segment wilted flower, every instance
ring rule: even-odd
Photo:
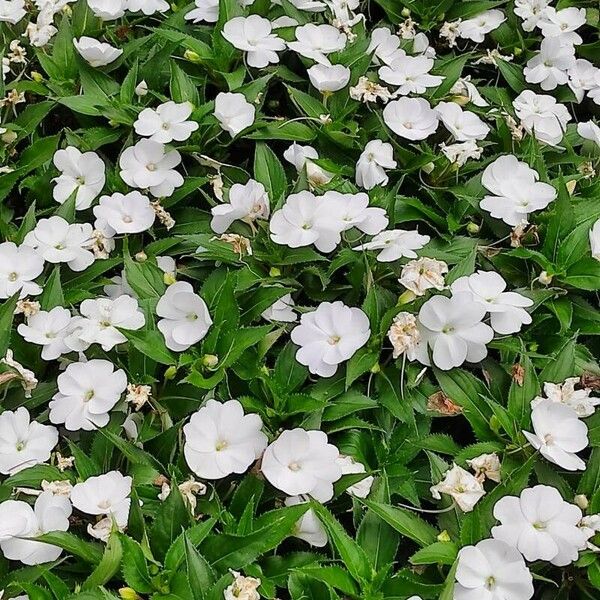
[[[441,493],[451,496],[462,511],[469,512],[473,510],[477,502],[485,495],[485,491],[481,482],[475,477],[468,472],[457,465],[453,465],[451,469],[446,472],[443,480],[430,488],[431,493],[434,499],[441,499]]]
[[[501,480],[501,465],[497,453],[492,453],[490,454],[484,454],[466,461],[468,465],[472,468],[475,473],[475,476],[483,483],[487,479],[499,483]]]
[[[448,272],[448,266],[445,262],[425,257],[422,257],[415,260],[411,260],[403,267],[399,281],[402,285],[412,292],[417,296],[423,296],[428,289],[444,290],[445,285],[444,275]]]
[[[387,335],[393,347],[393,358],[397,358],[405,352],[410,357],[421,340],[421,335],[418,326],[416,317],[413,314],[405,312],[400,312],[394,318],[393,322],[388,331]]]
[[[352,99],[366,103],[371,102],[375,102],[380,98],[384,104],[395,96],[391,93],[388,88],[370,80],[366,76],[361,76],[357,84],[349,88],[349,94]]]
[[[127,392],[125,400],[134,406],[135,410],[140,410],[149,400],[152,394],[152,389],[150,385],[135,384],[129,383],[127,386]]]
[[[562,384],[558,384],[547,382],[543,386],[546,397],[537,396],[531,403],[532,408],[547,399],[553,402],[563,404],[570,407],[576,412],[578,417],[583,418],[593,415],[595,411],[595,407],[600,404],[600,398],[590,396],[591,392],[590,388],[575,389],[575,386],[580,384],[580,378],[576,377],[572,377],[565,380]]]
[[[234,578],[234,582],[224,590],[224,600],[259,600],[260,596],[257,590],[261,583],[260,579],[244,576],[236,571],[230,571]]]

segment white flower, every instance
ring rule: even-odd
[[[357,84],[349,88],[349,94],[352,99],[366,103],[371,102],[375,102],[380,98],[384,104],[394,97],[388,88],[370,80],[366,76],[361,76]]]
[[[349,68],[342,65],[332,65],[316,64],[307,70],[311,84],[321,93],[328,94],[341,90],[349,83],[351,72]]]
[[[380,262],[391,262],[397,260],[402,257],[413,258],[417,258],[416,250],[420,250],[430,241],[430,237],[426,235],[421,235],[416,231],[398,230],[386,230],[375,235],[371,241],[353,248],[357,251],[362,250],[381,250],[376,258]]]
[[[440,144],[440,149],[449,162],[461,167],[470,159],[478,160],[481,156],[484,148],[478,147],[476,140],[469,140],[464,142],[447,145],[443,143]]]
[[[62,554],[62,549],[53,545],[36,541],[35,538],[49,532],[58,531],[67,531],[69,527],[69,518],[72,512],[72,507],[69,499],[64,496],[55,495],[48,490],[39,495],[33,508],[25,502],[8,500],[0,504],[0,517],[5,510],[12,524],[14,533],[10,536],[0,537],[0,547],[6,559],[19,561],[27,565],[36,565],[56,560]]]
[[[515,0],[514,5],[514,13],[523,20],[522,26],[524,31],[528,32],[533,31],[543,17],[546,9],[550,5],[550,0]]]
[[[78,324],[81,329],[78,337],[89,344],[98,343],[104,351],[109,351],[118,344],[126,342],[127,338],[117,329],[136,330],[142,328],[145,323],[144,313],[140,310],[137,300],[127,295],[123,295],[113,299],[107,298],[85,299],[80,306],[80,312],[83,318]]]
[[[214,207],[211,210],[213,217],[211,221],[211,229],[216,233],[220,234],[226,231],[235,220],[240,220],[252,225],[257,219],[268,220],[270,212],[270,207],[269,198],[263,185],[255,180],[251,179],[244,185],[237,183],[232,186],[229,191],[228,203],[221,204]]]
[[[291,341],[300,346],[296,354],[296,360],[309,368],[309,372],[325,377],[330,377],[337,371],[338,365],[352,357],[356,351],[366,344],[370,336],[370,330],[369,321],[366,315],[361,309],[347,306],[340,301],[321,303],[316,310],[301,315],[300,324],[291,331]],[[287,491],[290,495],[305,493],[300,491]]]
[[[261,316],[268,321],[285,322],[295,322],[298,318],[293,309],[295,305],[290,293],[288,293],[281,297],[271,306],[261,313]]]
[[[187,463],[194,473],[204,479],[220,479],[235,473],[244,473],[261,455],[267,445],[267,437],[262,431],[262,420],[258,414],[245,414],[242,405],[236,399],[221,403],[211,399],[201,408],[191,416],[190,421],[183,429],[185,437],[184,452]]]
[[[578,551],[585,548],[587,539],[585,534],[578,526],[582,516],[581,510],[576,506],[564,501],[557,489],[543,484],[522,491],[520,497],[512,496],[505,496],[496,503],[493,511],[494,517],[500,521],[501,525],[493,527],[491,532],[494,539],[501,540],[517,549],[527,561],[543,560],[548,561],[557,566],[566,566],[578,558]]]
[[[467,110],[463,110],[456,102],[440,102],[434,109],[445,127],[454,137],[457,141],[462,142],[472,140],[480,140],[485,139],[490,130],[489,126],[482,121],[476,114]]]
[[[363,152],[362,152],[356,165],[356,181],[357,185],[365,189],[369,190],[378,185],[386,186],[389,180],[385,169],[396,169],[397,163],[393,157],[393,149],[392,145],[377,139],[367,143]]]
[[[150,139],[142,139],[133,146],[126,148],[119,158],[120,174],[123,181],[131,187],[148,189],[153,196],[160,197],[168,197],[172,195],[175,189],[183,184],[184,179],[174,168],[181,163],[181,157],[178,151],[174,150],[166,151],[165,146]]]
[[[444,276],[448,271],[448,266],[445,262],[425,257],[422,257],[415,260],[411,260],[403,267],[399,281],[402,285],[412,292],[417,296],[423,296],[428,289],[444,290],[445,285]]]
[[[328,537],[326,532],[321,522],[313,510],[309,509],[296,523],[292,535],[306,542],[311,546],[316,547],[323,547],[327,545]],[[293,506],[305,503],[307,501],[298,496],[286,497],[285,506]]]
[[[40,254],[45,261],[52,263],[66,263],[73,271],[83,271],[94,262],[94,254],[86,248],[92,241],[92,226],[88,223],[80,224],[76,223],[70,224],[60,216],[53,216],[38,221],[34,229],[25,236],[24,244],[33,248]]]
[[[495,452],[488,454],[482,454],[472,459],[466,461],[468,465],[472,468],[477,478],[483,482],[486,478],[492,481],[499,483],[501,480],[501,464],[498,456]]]
[[[137,96],[141,98],[142,97],[147,95],[148,93],[148,86],[144,79],[135,87],[134,91]]]
[[[126,0],[127,4],[127,10],[131,12],[141,12],[146,15],[151,15],[157,12],[163,13],[170,9],[170,4],[164,0]]]
[[[397,57],[388,65],[382,66],[378,72],[381,79],[387,83],[398,87],[397,94],[402,95],[407,95],[411,93],[418,94],[426,93],[427,88],[439,86],[444,78],[440,76],[435,76],[428,73],[434,67],[434,60],[423,56],[410,56],[406,55]]]
[[[295,142],[285,150],[283,155],[285,159],[295,167],[298,173],[302,172],[305,168],[308,180],[311,187],[328,183],[333,177],[333,175],[324,170],[311,159],[318,159],[319,157],[317,150],[310,146],[301,146]]]
[[[488,10],[472,18],[461,21],[458,26],[458,36],[464,39],[468,39],[478,43],[483,42],[486,34],[498,28],[506,19],[502,11],[498,10]]]
[[[428,58],[436,58],[436,50],[431,46],[428,38],[426,34],[421,31],[414,36],[412,44],[412,53],[418,55],[422,55]]]
[[[337,460],[337,462],[341,469],[342,475],[351,474],[357,474],[366,473],[366,469],[364,465],[350,456],[340,455]],[[348,487],[346,490],[349,494],[358,498],[366,498],[369,494],[374,481],[373,476],[368,476]]]
[[[128,0],[87,0],[87,4],[94,15],[105,21],[114,20],[124,15],[127,8],[127,4]]]
[[[12,242],[2,242],[0,246],[0,298],[5,299],[20,291],[19,297],[23,298],[29,295],[39,295],[43,290],[34,280],[42,273],[44,266],[44,259],[30,247],[26,245],[17,246]]]
[[[588,417],[594,414],[596,406],[600,404],[600,398],[590,396],[591,389],[587,388],[579,389],[575,389],[575,386],[579,384],[580,378],[576,377],[572,377],[567,379],[561,384],[557,384],[548,382],[544,383],[544,392],[547,398],[538,396],[531,401],[531,405],[532,409],[540,403],[547,399],[553,402],[563,404],[573,409],[580,418]]]
[[[344,194],[330,189],[321,198],[320,210],[328,223],[327,227],[333,230],[330,239],[331,243],[337,245],[341,240],[341,232],[356,228],[369,235],[375,235],[381,232],[388,225],[389,220],[384,209],[377,207],[369,207],[369,198],[367,194],[361,192],[354,194],[348,193]]]
[[[459,27],[462,20],[458,19],[457,21],[449,22],[444,22],[440,29],[439,38],[447,40],[448,45],[451,49],[456,46],[456,41],[459,35]]]
[[[97,219],[95,226],[105,230],[107,224],[109,229],[108,233],[113,234],[137,233],[145,231],[153,225],[156,216],[148,198],[136,190],[125,195],[117,192],[109,196],[101,196],[98,205],[94,207],[93,212]]]
[[[14,411],[7,410],[0,414],[0,474],[10,475],[37,464],[46,462],[50,457],[51,452],[58,442],[58,431],[54,426],[40,424],[36,421],[31,421],[28,409],[21,407]]]
[[[523,71],[526,81],[529,83],[539,84],[542,89],[546,91],[555,89],[559,85],[567,84],[568,78],[567,71],[575,65],[575,51],[574,47],[568,44],[564,45],[558,37],[547,38],[542,41],[539,53],[529,60]]]
[[[367,50],[368,54],[373,53],[374,63],[379,64],[383,63],[389,65],[399,58],[406,55],[406,52],[400,48],[401,39],[395,35],[386,27],[379,27],[372,30],[370,44]]]
[[[468,75],[463,78],[459,78],[453,85],[449,93],[457,96],[465,103],[470,102],[479,107],[484,107],[489,106],[488,102],[483,98],[475,86],[471,81],[471,76]]]
[[[105,183],[105,165],[96,152],[89,152],[81,153],[76,147],[70,146],[54,153],[53,162],[57,169],[61,171],[61,175],[53,179],[56,184],[53,190],[53,199],[62,205],[76,190],[76,210],[84,210],[89,208],[94,200],[101,192]]]
[[[577,125],[577,131],[580,136],[585,139],[592,141],[600,147],[600,127],[592,121],[588,121],[586,122],[582,122]]]
[[[525,308],[533,306],[533,300],[515,292],[506,292],[506,281],[497,273],[493,271],[479,271],[471,275],[461,277],[452,283],[451,287],[452,293],[465,292],[470,293],[472,300],[483,305],[486,311],[490,313],[490,325],[498,334],[509,334],[519,332],[523,324],[531,324],[532,318]]]
[[[50,421],[55,424],[63,424],[68,431],[87,430],[92,430],[98,427],[104,427],[109,421],[109,412],[119,400],[127,385],[127,378],[125,373],[122,369],[114,370],[114,366],[111,362],[101,359],[93,359],[87,362],[72,363],[57,377],[58,391],[53,397],[49,404],[50,412]]]
[[[600,70],[589,61],[585,59],[576,59],[568,71],[568,85],[575,95],[578,102],[583,100],[586,91],[596,90],[600,89]]]
[[[420,98],[401,98],[387,104],[383,111],[383,116],[384,122],[393,132],[402,137],[413,141],[426,139],[430,135],[436,131],[438,126],[438,118],[437,114],[431,107],[427,100]]]
[[[27,13],[24,0],[0,0],[0,22],[5,22],[14,25],[18,23]]]
[[[239,93],[226,93],[220,92],[215,99],[215,104],[214,115],[221,125],[222,129],[228,132],[232,138],[254,123],[256,110],[254,106],[248,102],[243,94]]]
[[[596,220],[589,233],[589,237],[591,252],[592,257],[600,262],[600,219]]]
[[[194,292],[191,284],[184,282],[176,282],[168,287],[165,293],[159,300],[156,307],[156,314],[161,318],[158,322],[157,326],[165,338],[166,345],[169,349],[179,352],[186,350],[204,338],[213,322],[203,299]]]
[[[548,399],[544,399],[533,407],[531,417],[534,433],[523,431],[523,433],[532,446],[542,454],[546,459],[562,468],[570,471],[585,470],[585,462],[575,454],[588,446],[587,426],[579,419],[575,410],[565,404],[555,402]]]
[[[555,146],[562,140],[567,123],[572,119],[566,107],[562,104],[557,103],[556,99],[548,95],[538,95],[530,90],[525,90],[512,102],[515,112],[525,130],[541,141],[549,145]]]
[[[421,340],[421,335],[416,318],[413,314],[406,312],[400,312],[394,318],[387,335],[393,347],[393,358],[397,358],[405,352],[410,360]]]
[[[485,539],[473,546],[462,547],[458,555],[458,564],[456,572],[456,584],[454,590],[454,600],[529,600],[534,594],[533,578],[519,551],[503,541],[494,539]]]
[[[528,223],[528,214],[535,211],[544,209],[556,198],[557,192],[551,185],[538,181],[539,177],[538,173],[512,155],[505,155],[500,157],[487,166],[482,175],[482,185],[494,195],[484,197],[480,202],[480,207],[485,211],[490,213],[492,217],[499,218],[509,225],[514,226]]]
[[[122,55],[123,50],[114,47],[107,43],[101,42],[93,38],[85,36],[81,36],[78,40],[73,37],[73,43],[78,53],[93,67],[100,67],[105,66],[113,62]]]
[[[223,591],[224,596],[224,600],[260,600],[260,595],[257,590],[261,583],[260,579],[250,577],[246,577],[235,571],[230,571],[234,578],[234,582]]]
[[[84,513],[91,515],[105,515],[115,522],[118,528],[122,530],[127,524],[131,500],[132,480],[131,476],[124,476],[118,471],[111,471],[102,475],[89,477],[83,482],[75,484],[71,492],[71,501],[74,507]]]
[[[195,8],[185,15],[185,20],[190,20],[195,24],[199,23],[203,21],[209,23],[217,23],[219,16],[219,0],[194,0]]]
[[[472,300],[471,294],[465,293],[458,293],[449,298],[439,295],[434,296],[424,303],[419,312],[419,322],[425,329],[427,341],[432,350],[433,361],[436,366],[443,370],[447,370],[461,365],[465,362],[479,362],[487,356],[487,345],[493,338],[493,329],[486,324],[481,322],[486,312],[485,306]]]
[[[300,428],[283,431],[276,440],[267,447],[262,459],[261,470],[266,479],[275,487],[287,494],[293,496],[304,494],[309,495],[320,502],[326,502],[333,497],[333,483],[341,478],[342,474],[341,469],[336,460],[339,455],[338,449],[333,445],[328,443],[327,435],[321,431],[306,431]]]
[[[38,382],[34,372],[26,368],[20,363],[14,359],[12,349],[7,349],[5,357],[0,360],[0,364],[3,364],[9,367],[18,379],[24,391],[25,398],[31,398],[32,391],[36,389]]]
[[[564,44],[575,45],[581,44],[584,40],[575,31],[586,23],[586,10],[583,8],[569,7],[557,11],[554,7],[547,7],[544,11],[537,25],[541,29],[542,35],[546,38],[558,38],[560,42]]]
[[[454,464],[445,474],[443,480],[430,488],[431,493],[434,499],[441,499],[441,493],[451,496],[460,509],[465,512],[469,512],[473,510],[476,504],[486,493],[481,482],[474,476],[459,466]]]
[[[326,55],[344,49],[347,39],[346,35],[340,32],[337,28],[327,24],[317,25],[309,23],[296,28],[295,33],[296,41],[287,42],[287,47],[305,57],[326,65],[331,65]]]
[[[71,330],[72,317],[70,311],[62,307],[56,307],[48,311],[40,311],[28,318],[27,323],[20,324],[17,328],[18,332],[27,342],[43,346],[41,356],[43,360],[53,360],[59,357],[61,354],[68,353],[70,350],[65,341]]]
[[[140,112],[137,119],[134,123],[134,128],[137,134],[148,138],[156,142],[163,143],[168,143],[172,141],[183,141],[188,139],[199,127],[198,122],[186,120],[190,117],[194,106],[189,102],[176,103],[171,100],[162,104],[155,109],[146,108]]]
[[[235,17],[225,23],[222,34],[235,48],[247,52],[247,62],[250,67],[263,68],[272,63],[279,63],[279,58],[276,52],[284,50],[286,45],[285,41],[272,32],[272,26],[269,20],[257,15],[251,15],[247,17]]]

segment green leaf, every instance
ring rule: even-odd
[[[202,555],[198,552],[184,532],[185,550],[185,556],[187,577],[196,600],[202,600],[205,596],[205,591],[215,583],[216,576],[211,566]]]
[[[0,306],[0,358],[4,358],[9,347],[14,313],[19,297],[19,291],[11,297],[3,302]]]
[[[47,279],[43,287],[43,291],[40,297],[40,303],[43,310],[48,311],[58,306],[65,307],[65,302],[60,274],[60,265],[55,265],[51,273]]]
[[[107,543],[102,559],[95,569],[82,585],[82,589],[86,590],[93,589],[110,581],[114,575],[118,572],[123,554],[123,550],[120,539],[118,534],[113,532],[110,536]]]
[[[210,518],[202,522],[194,525],[181,534],[171,545],[168,550],[165,557],[164,564],[166,568],[172,571],[178,570],[185,560],[186,539],[190,543],[195,547],[199,546],[207,537],[216,523],[216,519]]]
[[[120,539],[123,547],[122,571],[123,577],[128,586],[135,590],[139,594],[150,594],[154,589],[151,580],[151,576],[149,572],[147,562],[142,549],[138,542],[127,536],[121,535]]]
[[[561,383],[566,379],[575,375],[575,349],[576,347],[575,340],[571,339],[566,342],[555,356],[549,361],[541,372],[539,377],[540,383],[552,382],[553,383]]]
[[[528,356],[522,353],[519,363],[523,380],[521,385],[513,376],[509,392],[508,401],[508,411],[515,419],[520,429],[524,429],[528,428],[530,424],[531,402],[540,392],[540,386],[534,366]]]
[[[74,534],[68,532],[56,531],[37,536],[35,541],[45,542],[62,548],[67,552],[80,558],[87,562],[94,564],[99,564],[103,555],[100,544],[89,542],[82,540]]]
[[[263,184],[269,196],[272,205],[276,205],[279,200],[285,195],[287,188],[287,180],[283,166],[273,151],[265,143],[257,143],[254,158],[254,176],[257,181]]]
[[[137,350],[152,360],[165,365],[173,365],[177,364],[177,358],[167,348],[165,344],[164,338],[160,332],[156,330],[142,330],[136,331],[132,330],[120,329],[121,333],[130,341]]]
[[[458,552],[458,548],[456,544],[452,542],[434,542],[434,543],[419,550],[410,557],[410,562],[415,565],[439,564],[448,565],[452,565],[456,559]]]

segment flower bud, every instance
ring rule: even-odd
[[[451,540],[450,536],[447,531],[448,530],[444,530],[437,536],[437,540],[440,542],[450,542]]]
[[[515,47],[513,50],[513,54],[516,56],[520,56],[522,54],[523,50],[523,49],[519,47]]]
[[[201,62],[201,58],[200,55],[195,52],[190,50],[186,50],[184,53],[184,58],[190,62],[199,63]]]
[[[401,294],[398,300],[397,305],[402,305],[407,304],[411,302],[416,298],[416,294],[412,291],[411,290],[407,290]]]
[[[583,494],[579,494],[574,497],[574,502],[581,510],[585,510],[588,508],[589,504],[588,498]]]
[[[202,357],[201,361],[203,366],[209,368],[213,368],[217,366],[219,361],[219,360],[218,356],[210,354],[206,354]]]
[[[433,162],[429,162],[421,168],[426,174],[430,174],[435,168],[435,166]]]
[[[401,14],[404,18],[406,18],[410,17],[411,13],[410,9],[409,9],[405,7],[405,8],[402,9]]]
[[[466,227],[468,233],[472,235],[474,235],[478,234],[480,230],[480,226],[477,224],[473,222],[469,222]]]
[[[281,276],[281,272],[279,268],[273,267],[271,267],[269,271],[269,276],[272,277],[277,277]]]
[[[143,251],[141,251],[135,254],[135,260],[138,262],[145,262],[147,259],[148,258],[145,252]]]
[[[381,367],[379,363],[376,363],[370,370],[371,373],[376,374],[380,372],[381,371]]]
[[[136,600],[140,599],[140,597],[135,591],[135,590],[129,587],[124,587],[119,589],[119,596],[124,600]]]
[[[163,276],[163,280],[165,284],[165,285],[169,286],[176,282],[176,278],[173,273],[164,273]]]
[[[577,184],[577,180],[571,180],[567,182],[566,183],[566,188],[569,194],[569,195],[573,195],[575,188]]]
[[[177,372],[177,367],[173,365],[172,365],[165,370],[164,377],[165,380],[173,380]]]
[[[543,285],[550,285],[552,281],[553,277],[545,271],[542,271],[538,277],[538,281]]]
[[[40,82],[44,80],[44,78],[42,74],[36,71],[32,71],[30,74],[33,81],[38,82]]]
[[[17,138],[17,133],[11,130],[9,130],[4,133],[3,133],[1,137],[2,141],[6,144],[10,144],[14,142]]]
[[[135,94],[140,97],[147,95],[148,91],[148,87],[144,79],[135,87]]]

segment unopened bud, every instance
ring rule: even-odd
[[[576,180],[571,180],[567,182],[566,183],[565,185],[569,195],[573,195],[577,182]]]
[[[129,587],[124,587],[119,589],[119,596],[124,600],[138,600],[140,597],[135,590]]]
[[[583,494],[579,494],[574,497],[574,501],[577,506],[582,510],[586,510],[588,508],[589,504],[588,498]]]
[[[176,278],[173,273],[164,273],[163,276],[163,280],[165,284],[165,285],[169,286],[176,282]]]
[[[379,363],[376,363],[370,370],[371,373],[376,374],[380,372],[381,371],[381,367]]]
[[[545,271],[542,271],[538,277],[538,281],[543,285],[550,285],[552,281],[553,277]]]
[[[519,56],[522,54],[523,50],[523,49],[519,47],[515,47],[513,51],[513,53],[515,56]]]
[[[43,81],[44,78],[42,74],[36,71],[32,71],[31,74],[32,81],[39,82]]]
[[[461,106],[465,106],[469,103],[470,99],[468,96],[464,95],[457,95],[451,97],[451,101]]]
[[[430,174],[435,168],[435,166],[433,162],[429,162],[422,167],[422,172],[423,170],[426,174]]]
[[[184,58],[190,62],[199,63],[201,62],[201,58],[200,55],[195,52],[190,50],[186,50],[184,53]]]
[[[411,302],[416,298],[416,294],[412,291],[411,290],[407,290],[401,294],[398,300],[397,305],[402,305],[407,304]]]
[[[201,361],[203,366],[209,368],[213,368],[217,366],[219,361],[219,360],[218,356],[210,354],[207,354],[202,357]]]
[[[176,367],[172,365],[165,370],[164,377],[165,380],[173,380],[177,372],[177,367]]]
[[[148,91],[148,87],[144,79],[135,87],[135,94],[140,97],[147,95]]]
[[[409,9],[405,7],[405,8],[402,9],[401,14],[403,17],[408,18],[411,14],[411,13],[410,9]]]
[[[9,130],[4,133],[3,133],[1,137],[2,141],[6,144],[10,144],[14,142],[17,138],[17,133],[11,130]]]
[[[438,542],[450,542],[451,538],[447,530],[443,530],[437,537]]]
[[[473,222],[469,222],[466,227],[468,233],[472,235],[477,235],[480,231],[480,226],[477,224]]]
[[[271,267],[269,271],[269,276],[272,277],[277,277],[281,276],[281,272],[279,268],[273,267]]]
[[[145,252],[143,251],[141,251],[135,254],[135,260],[138,262],[145,262],[147,259],[148,258]]]

